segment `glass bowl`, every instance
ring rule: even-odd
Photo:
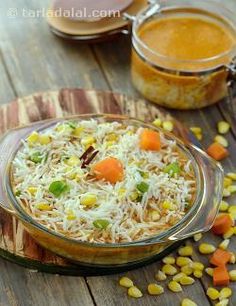
[[[120,115],[101,114],[99,115],[90,114],[57,119],[52,119],[35,123],[8,131],[2,139],[0,143],[0,173],[2,178],[0,186],[0,206],[22,222],[26,230],[39,244],[55,253],[68,259],[84,265],[108,267],[115,266],[120,266],[142,262],[162,252],[176,242],[199,233],[204,232],[210,229],[218,212],[219,205],[222,197],[223,183],[223,170],[221,166],[200,149],[189,143],[181,141],[173,135],[151,125],[135,119]],[[189,210],[183,218],[176,224],[167,230],[147,239],[126,243],[93,243],[83,242],[63,236],[63,235],[48,229],[33,219],[21,206],[16,199],[13,192],[11,184],[11,163],[16,153],[22,145],[21,140],[26,138],[31,132],[36,130],[40,131],[51,127],[67,119],[80,120],[91,119],[95,119],[99,122],[120,122],[126,125],[133,125],[137,127],[144,127],[163,132],[168,139],[176,140],[178,148],[192,161],[193,168],[196,178],[196,194],[194,202]]]
[[[132,53],[131,68],[132,80],[135,87],[146,98],[160,105],[171,108],[180,109],[198,109],[215,103],[227,96],[227,82],[228,72],[231,68],[231,63],[236,55],[236,21],[234,13],[229,11],[222,5],[212,0],[201,0],[197,1],[185,0],[169,0],[163,1],[159,0],[144,10],[139,13],[134,19],[132,33]],[[180,18],[186,17],[195,18],[200,18],[219,25],[221,28],[225,28],[235,38],[235,42],[230,50],[209,58],[191,60],[187,59],[177,59],[177,57],[166,56],[157,52],[145,43],[140,35],[140,31],[157,20],[165,20],[169,17]],[[158,46],[158,36],[154,36],[153,39]]]

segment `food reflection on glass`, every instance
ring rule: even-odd
[[[77,121],[65,121],[40,132],[32,132],[22,143],[12,162],[11,175],[13,189],[18,202],[29,215],[40,224],[49,229],[70,238],[85,242],[100,243],[121,243],[142,240],[151,237],[169,229],[183,218],[192,206],[196,196],[196,180],[192,162],[177,145],[175,140],[169,139],[163,132],[118,122],[106,122],[98,123],[96,119]]]

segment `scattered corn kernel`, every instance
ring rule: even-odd
[[[199,134],[195,134],[195,136],[200,142],[203,138],[203,136],[200,132]]]
[[[160,269],[155,275],[155,279],[159,281],[163,281],[167,279],[167,277],[165,273],[163,273]]]
[[[231,178],[232,180],[236,181],[236,173],[230,172],[231,173],[227,173],[227,177]]]
[[[93,144],[95,142],[95,138],[91,136],[88,136],[86,137],[81,140],[81,144],[84,146],[88,146]]]
[[[230,124],[228,122],[224,121],[219,121],[217,125],[218,131],[220,134],[225,134],[229,131],[230,127]]]
[[[207,289],[207,295],[211,300],[215,300],[219,298],[220,294],[218,290],[214,288],[210,287]]]
[[[223,197],[229,197],[231,194],[229,190],[225,188],[223,190]]]
[[[232,252],[231,251],[231,256],[229,262],[229,263],[234,264],[235,264],[236,260],[235,254]]]
[[[229,302],[229,299],[222,299],[221,301],[215,304],[215,306],[227,306]]]
[[[163,287],[157,284],[153,283],[152,283],[148,285],[148,293],[151,295],[159,295],[163,293],[164,291]]]
[[[30,136],[28,136],[27,140],[29,144],[34,144],[38,142],[39,140],[39,134],[38,133],[34,131],[35,132],[32,132]]]
[[[186,276],[186,274],[182,272],[179,273],[175,275],[174,274],[173,280],[177,282],[179,282],[182,277]]]
[[[82,196],[80,201],[81,205],[88,206],[93,206],[97,203],[97,199],[96,195],[92,194],[87,194]]]
[[[128,294],[130,297],[139,298],[143,296],[142,292],[135,286],[133,286],[128,289]]]
[[[197,306],[197,304],[193,301],[190,299],[186,298],[182,300],[181,305],[182,306]]]
[[[37,205],[36,203],[36,208],[42,211],[45,211],[52,210],[52,206],[51,208],[50,205],[46,203],[38,203]]]
[[[226,188],[232,185],[232,179],[228,178],[229,177],[224,177],[224,187]]]
[[[179,255],[182,256],[191,256],[193,254],[193,250],[192,246],[187,246],[180,248],[178,251]]]
[[[228,298],[232,295],[232,291],[231,288],[227,287],[223,288],[220,290],[220,295],[219,299],[221,300],[222,299]]]
[[[69,213],[67,216],[67,220],[71,221],[76,219],[76,217],[73,213]]]
[[[225,201],[221,201],[220,207],[220,211],[223,212],[227,211],[229,207],[229,204]]]
[[[197,278],[201,278],[203,275],[202,271],[200,270],[194,270],[193,275]]]
[[[228,212],[234,217],[235,220],[236,218],[236,205],[233,205],[228,208]]]
[[[227,190],[231,193],[229,194],[233,194],[236,193],[236,185],[232,185],[228,187],[227,186]]]
[[[181,267],[181,272],[185,273],[187,276],[191,275],[193,273],[193,269],[188,265]]]
[[[153,126],[154,125],[157,127],[161,127],[162,123],[162,120],[160,118],[156,118],[153,122]]]
[[[116,142],[118,140],[119,136],[114,133],[110,133],[112,134],[107,135],[106,140],[107,138],[107,142],[108,141]]]
[[[178,258],[177,256],[176,264],[180,267],[185,266],[192,263],[192,260],[190,258],[186,257],[179,256]]]
[[[139,193],[135,191],[133,192],[131,192],[130,196],[129,196],[131,201],[136,201],[134,200],[138,199],[139,195]]]
[[[183,285],[190,285],[194,283],[196,281],[191,277],[187,276],[183,276],[180,280],[180,284]]]
[[[224,239],[219,245],[218,247],[223,250],[226,250],[227,249],[230,242],[230,240],[228,239]]]
[[[236,270],[233,270],[229,271],[230,280],[232,281],[236,281]]]
[[[224,147],[228,147],[229,143],[228,145],[228,141],[224,136],[220,135],[216,135],[218,136],[215,136],[214,141],[220,144]]]
[[[162,268],[162,272],[166,274],[167,275],[175,275],[177,273],[177,269],[173,266],[169,264],[165,264]]]
[[[208,275],[212,277],[213,275],[213,268],[207,267],[205,270],[205,271]]]
[[[169,256],[165,257],[162,259],[163,263],[168,264],[175,264],[175,258],[172,256]]]
[[[77,156],[74,155],[70,157],[66,162],[67,165],[71,166],[75,166],[79,165],[81,161],[80,160]]]
[[[40,135],[39,137],[39,141],[41,145],[46,145],[50,143],[51,141],[51,137],[47,135]]]
[[[150,216],[152,220],[152,221],[156,221],[160,220],[161,216],[160,215],[157,211],[151,211]]]
[[[193,262],[191,266],[194,270],[198,270],[203,271],[204,269],[204,265],[200,262]]]
[[[201,240],[201,239],[203,235],[200,233],[196,234],[193,236],[194,241],[196,242],[200,240]]]
[[[182,291],[182,287],[181,286],[178,282],[174,281],[170,281],[168,284],[168,288],[172,291],[178,293],[176,292],[180,292]]]
[[[234,227],[231,227],[223,236],[224,239],[227,239],[231,237],[234,233]]]
[[[83,131],[85,129],[82,127],[76,127],[73,131],[73,135],[79,137]]]
[[[132,280],[130,278],[126,277],[121,277],[119,281],[119,284],[124,287],[129,288],[134,286],[132,285],[134,285]]]
[[[191,132],[193,132],[195,134],[201,134],[202,133],[202,129],[200,127],[194,126],[192,127],[190,127]]]
[[[162,125],[163,129],[167,131],[172,132],[174,128],[174,125],[172,121],[163,121]]]
[[[216,249],[215,246],[212,245],[207,243],[203,243],[199,245],[199,252],[203,254],[209,254],[213,253]]]
[[[32,186],[33,187],[29,187],[27,190],[31,195],[35,195],[37,191],[37,188]]]
[[[162,204],[162,208],[168,210],[175,210],[176,208],[176,206],[172,203],[168,201],[164,201]]]

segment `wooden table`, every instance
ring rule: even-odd
[[[137,92],[133,89],[130,79],[130,61],[129,57],[130,47],[130,36],[121,36],[114,41],[93,45],[77,44],[60,40],[51,34],[45,21],[41,18],[27,19],[19,17],[10,19],[6,17],[6,13],[9,8],[28,8],[35,9],[48,6],[47,0],[33,0],[29,1],[23,0],[0,1],[0,104],[7,103],[17,97],[40,91],[57,89],[63,87],[78,87],[111,90],[125,93],[129,95],[138,96]],[[155,263],[143,268],[127,273],[145,293],[143,298],[136,300],[128,297],[125,290],[117,285],[120,274],[100,277],[70,277],[36,273],[0,259],[0,306],[17,305],[27,306],[58,305],[82,305],[86,306],[95,305],[101,306],[134,305],[170,305],[177,306],[184,297],[190,297],[202,306],[212,305],[205,294],[206,288],[212,284],[210,278],[206,275],[192,286],[185,286],[183,293],[177,294],[171,293],[166,288],[166,293],[159,297],[151,297],[146,292],[147,284],[154,281],[154,274],[160,267],[160,263]],[[170,112],[188,126],[198,125],[202,127],[204,132],[203,145],[207,146],[212,140],[216,133],[216,124],[219,120],[228,118],[225,103],[199,111],[182,112],[177,110]],[[236,160],[236,147],[235,136],[230,132],[227,136],[230,145],[229,149],[231,153],[230,158],[223,162],[226,171],[235,170]],[[208,233],[202,240],[218,244],[220,239]],[[199,255],[197,249],[193,258],[207,262],[205,257]],[[236,251],[236,238],[231,238],[230,249]],[[230,306],[236,305],[236,293],[231,299]],[[228,0],[228,4],[236,8],[235,0]],[[198,245],[189,240],[188,244],[193,244],[196,249]],[[230,286],[236,291],[236,285]],[[233,197],[229,202],[233,203]]]

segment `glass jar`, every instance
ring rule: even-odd
[[[227,96],[227,80],[231,62],[236,55],[236,19],[234,14],[218,3],[212,0],[200,0],[193,3],[189,0],[169,0],[163,1],[159,0],[138,14],[134,20],[132,32],[132,57],[131,70],[133,83],[137,90],[141,92],[144,97],[160,105],[171,108],[180,109],[198,109],[215,103]],[[152,23],[161,20],[165,21],[169,18],[192,18],[204,20],[212,24],[217,24],[221,30],[223,28],[232,39],[232,45],[227,52],[223,52],[208,58],[188,59],[169,56],[159,53],[149,46],[158,45],[158,36],[153,36],[151,44],[147,44],[143,39],[140,33]],[[223,42],[219,41],[219,45]]]

